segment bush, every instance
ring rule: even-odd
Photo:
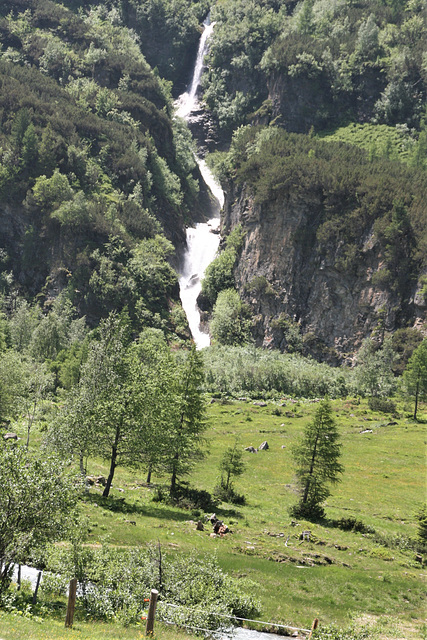
[[[215,502],[212,496],[208,491],[191,488],[185,483],[181,483],[176,489],[172,498],[167,493],[166,497],[161,490],[158,490],[157,495],[157,501],[171,502],[181,508],[192,511],[196,509],[200,509],[203,511],[212,511],[215,507]]]
[[[309,502],[305,503],[299,502],[289,508],[289,513],[291,517],[295,518],[308,520],[313,522],[319,520],[323,519],[325,516],[325,512],[323,508],[320,504],[314,504]]]
[[[427,504],[424,504],[419,510],[416,516],[418,523],[418,537],[421,542],[427,547]]]
[[[105,546],[98,550],[93,550],[85,559],[84,571],[88,587],[82,600],[83,606],[90,617],[102,619],[116,619],[127,625],[136,622],[144,611],[144,598],[148,598],[151,588],[157,588],[161,595],[157,611],[158,619],[216,630],[227,622],[219,614],[236,615],[249,618],[259,614],[258,608],[253,598],[242,590],[249,586],[247,582],[234,579],[225,574],[212,557],[199,557],[179,555],[173,558],[163,554],[157,546],[152,546],[147,549],[118,549]],[[49,560],[48,570],[70,576],[69,550],[58,548]]]
[[[244,495],[236,492],[232,486],[230,486],[227,488],[221,485],[217,485],[214,490],[214,497],[220,501],[230,503],[236,505],[242,506],[246,504],[246,499]]]
[[[352,517],[342,518],[338,520],[332,521],[333,525],[345,531],[351,531],[361,533],[374,533],[375,531],[372,527],[363,523],[363,522]]]
[[[384,413],[396,413],[396,404],[392,401],[385,398],[379,397],[370,397],[368,400],[368,406],[371,411],[378,411]]]

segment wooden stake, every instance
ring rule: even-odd
[[[73,578],[70,582],[69,589],[68,601],[66,617],[65,623],[65,627],[71,628],[73,625],[73,621],[76,601],[77,583],[77,579]]]
[[[32,599],[32,603],[34,606],[37,602],[37,596],[41,578],[42,572],[40,571],[39,570],[38,574],[35,588]]]
[[[146,630],[146,636],[149,637],[153,635],[154,627],[155,614],[157,602],[158,595],[158,591],[154,589],[151,590],[149,606],[147,617]]]
[[[318,626],[319,621],[317,618],[313,621],[310,633],[308,637],[308,640],[310,640],[312,637],[313,632]]]

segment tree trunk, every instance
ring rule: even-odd
[[[27,451],[29,449],[30,433],[34,417],[35,413],[35,405],[34,408],[33,413],[29,413],[28,418],[27,434],[26,447]]]
[[[86,471],[84,465],[84,456],[82,451],[80,451],[79,454],[79,460],[80,472],[83,479],[86,475]]]
[[[319,436],[317,434],[314,446],[309,473],[309,477],[306,484],[302,501],[303,505],[307,502],[308,498],[309,489],[311,481],[311,477],[313,473],[314,465],[316,454],[318,439]]]
[[[169,489],[170,496],[173,496],[176,490],[177,476],[177,465],[174,463],[177,463],[179,459],[179,454],[175,453],[174,457],[173,468],[171,479],[170,490]]]
[[[148,470],[146,483],[149,484],[151,483],[152,468],[151,465],[149,465]]]
[[[230,481],[231,472],[232,471],[228,470],[227,475],[226,483],[225,488],[225,490],[228,490]]]
[[[417,379],[416,388],[415,399],[414,416],[413,416],[415,421],[417,418],[418,401],[419,395],[419,379]]]
[[[112,451],[110,465],[110,469],[105,488],[103,492],[103,497],[108,497],[109,493],[112,483],[114,475],[115,469],[117,465],[118,446],[120,439],[120,428],[119,425],[116,429],[115,440],[112,446]]]

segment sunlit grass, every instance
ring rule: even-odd
[[[0,631],[2,640],[135,640],[141,640],[145,637],[145,628],[142,624],[139,628],[135,626],[125,628],[113,623],[88,622],[76,621],[71,629],[66,629],[63,621],[48,619],[44,619],[38,622],[24,617],[5,613],[0,611]],[[157,622],[155,629],[154,640],[193,640],[194,636],[188,634],[175,627],[171,628]]]
[[[188,479],[192,487],[212,491],[218,480],[220,459],[225,449],[237,442],[239,447],[258,446],[266,439],[270,449],[256,454],[244,453],[247,470],[235,483],[236,492],[246,495],[247,505],[221,504],[215,512],[234,532],[222,538],[211,538],[208,523],[203,532],[196,530],[196,521],[206,515],[199,510],[190,511],[152,500],[156,486],[164,486],[166,494],[168,477],[154,477],[153,487],[145,486],[145,472],[118,469],[110,499],[101,499],[101,489],[92,489],[80,504],[91,523],[90,544],[100,544],[105,540],[114,545],[143,545],[160,542],[164,554],[187,553],[215,554],[221,567],[235,576],[251,579],[251,591],[261,602],[262,619],[309,628],[314,618],[346,625],[355,615],[392,616],[399,621],[419,625],[424,616],[422,566],[415,561],[415,552],[392,542],[397,539],[415,538],[417,530],[415,512],[425,495],[425,432],[423,424],[412,421],[409,408],[400,402],[397,418],[369,411],[366,401],[336,401],[332,403],[342,439],[342,459],[345,469],[341,483],[335,486],[326,504],[327,519],[321,523],[300,522],[293,527],[287,508],[297,500],[292,449],[317,406],[314,402],[287,402],[285,408],[273,403],[261,408],[249,401],[209,404],[208,455]],[[353,517],[376,530],[378,537],[342,530],[333,525],[333,520]],[[107,473],[107,466],[102,460],[89,461],[89,473]],[[312,530],[312,542],[299,540],[303,529]],[[426,404],[420,409],[420,420],[426,418]],[[40,434],[34,433],[34,443],[40,440]]]

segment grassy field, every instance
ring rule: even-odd
[[[144,545],[150,541],[160,542],[164,553],[214,554],[222,568],[237,577],[246,577],[261,606],[261,619],[308,628],[316,616],[324,624],[333,622],[346,627],[353,619],[393,620],[395,627],[382,638],[422,638],[424,633],[426,568],[422,566],[409,542],[417,533],[415,512],[425,498],[425,425],[410,418],[410,408],[400,404],[396,416],[370,412],[365,401],[333,401],[334,412],[342,439],[342,462],[345,468],[341,483],[335,486],[326,504],[327,517],[322,523],[293,522],[287,508],[297,500],[291,448],[318,405],[312,401],[269,403],[264,406],[241,400],[209,404],[208,456],[195,470],[189,479],[191,486],[212,491],[218,480],[218,465],[224,450],[237,441],[239,447],[258,446],[266,439],[270,449],[255,454],[244,452],[246,471],[235,483],[236,491],[245,495],[247,504],[241,507],[222,503],[215,512],[234,532],[221,538],[212,538],[210,523],[205,524],[205,531],[196,531],[196,521],[207,515],[197,511],[192,512],[154,501],[153,497],[166,478],[155,478],[151,488],[144,485],[144,474],[119,468],[110,499],[103,499],[98,489],[92,489],[81,504],[91,523],[90,543],[96,545],[107,539],[112,545]],[[93,627],[89,632],[85,624],[73,635],[37,635],[35,630],[14,632],[10,620],[4,616],[0,619],[0,638],[83,638],[138,638],[136,634],[107,635]],[[345,531],[336,525],[341,518],[354,518],[375,533]],[[106,466],[101,461],[89,461],[89,473],[106,473]],[[302,540],[301,532],[310,530],[310,540]],[[427,418],[425,405],[420,411],[420,420]],[[158,638],[181,637],[168,635],[166,629]],[[33,442],[37,443],[41,435],[35,434]]]

